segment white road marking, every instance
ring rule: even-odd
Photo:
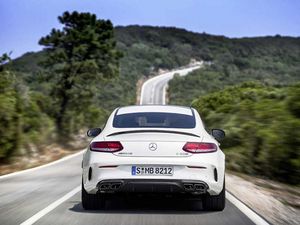
[[[76,194],[81,190],[81,185],[72,190],[62,197],[49,205],[45,208],[40,211],[19,225],[32,225],[44,216],[53,210],[67,200]],[[254,223],[257,225],[269,225],[269,223],[243,203],[234,196],[228,192],[226,190],[226,199],[228,200],[234,205],[243,213]]]
[[[40,219],[47,214],[53,210],[61,204],[76,194],[81,190],[81,185],[80,185],[62,197],[46,207],[19,225],[31,225],[38,221]]]
[[[150,104],[153,104],[155,99],[154,98],[156,84],[155,82],[152,86],[150,97]]]
[[[168,82],[165,86],[164,84],[163,90],[162,103],[164,106],[166,103],[166,91],[168,87]]]
[[[269,225],[269,223],[260,216],[247,206],[234,196],[227,191],[226,192],[226,199],[228,200],[234,205],[243,213],[254,223],[257,225]]]
[[[140,105],[144,104],[143,103],[143,97],[142,97],[144,94],[144,88],[147,84],[148,83],[151,81],[152,81],[153,78],[146,80],[143,84],[141,90]]]
[[[52,162],[50,162],[50,163],[35,167],[23,170],[0,176],[0,180],[2,179],[11,177],[22,174],[35,171],[36,170],[51,166],[64,161],[68,160],[77,156],[83,153],[85,151],[83,150],[81,151],[67,156]]]

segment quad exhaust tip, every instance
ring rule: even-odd
[[[208,186],[206,183],[202,182],[203,183],[199,182],[185,182],[183,181],[180,186],[181,186],[182,190],[187,193],[198,194],[203,194],[207,193]],[[121,190],[122,187],[127,184],[124,181],[120,180],[116,181],[104,181],[100,182],[97,186],[98,187],[98,191],[102,193],[113,193]]]
[[[99,188],[98,188],[100,192],[113,192],[119,190],[123,184],[122,182],[104,182],[99,184]]]
[[[184,183],[183,185],[184,189],[186,192],[190,192],[202,194],[206,193],[208,188],[204,183]]]

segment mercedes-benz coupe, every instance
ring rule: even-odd
[[[155,105],[142,105],[116,108],[109,117],[103,130],[99,128],[90,129],[86,134],[93,138],[84,154],[82,165],[83,170],[82,177],[82,204],[84,209],[93,209],[103,206],[106,199],[115,194],[130,193],[158,193],[191,197],[202,202],[204,210],[222,211],[225,206],[225,180],[224,176],[225,164],[225,157],[219,146],[219,142],[225,135],[224,131],[215,128],[207,132],[197,111],[190,107]]]

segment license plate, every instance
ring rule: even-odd
[[[173,167],[171,166],[132,166],[131,174],[134,176],[145,175],[162,176],[172,176],[173,174]]]

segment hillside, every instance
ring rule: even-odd
[[[159,69],[157,68],[169,69],[187,64],[191,58],[200,58],[201,56],[198,51],[193,50],[193,43],[189,44],[188,35],[192,35],[195,39],[198,35],[181,29],[171,28],[141,27],[137,26],[131,26],[127,27],[116,27],[115,32],[118,49],[125,53],[121,61],[120,71],[121,73],[119,78],[111,82],[105,82],[98,85],[102,91],[98,93],[97,99],[101,102],[101,106],[109,110],[120,105],[135,104],[135,84],[138,79],[143,76],[147,76]],[[27,53],[13,61],[12,67],[17,73],[28,85],[34,89],[39,89],[39,84],[36,83],[37,78],[43,69],[38,63],[43,61],[44,53],[42,51],[35,53]]]
[[[234,85],[243,82],[256,80],[269,85],[282,86],[294,83],[300,80],[300,38],[276,37],[231,39],[228,44],[223,47],[224,52],[216,55],[211,66],[205,68],[194,72],[190,75],[185,77],[177,77],[170,82],[169,89],[169,98],[171,104],[175,104],[190,105],[193,99],[208,93],[222,89],[227,86]]]
[[[223,36],[216,36],[203,33],[194,33],[182,29],[166,27],[134,26],[129,26],[125,27],[115,27],[115,33],[119,49],[125,54],[121,62],[121,71],[120,78],[108,83],[99,84],[102,91],[98,93],[98,98],[103,107],[110,110],[118,105],[135,104],[135,83],[142,76],[147,76],[155,71],[159,68],[169,69],[187,64],[191,58],[199,60],[212,61],[212,66],[204,70],[200,70],[195,72],[190,76],[174,79],[170,85],[170,102],[174,104],[190,104],[193,99],[198,96],[214,90],[219,90],[226,86],[246,81],[259,80],[265,83],[273,85],[285,85],[299,80],[300,64],[300,38],[286,37],[277,36],[269,37],[231,39]],[[37,71],[42,70],[38,63],[43,57],[43,52],[28,53],[13,61],[13,68],[21,74],[29,86],[34,86]]]

